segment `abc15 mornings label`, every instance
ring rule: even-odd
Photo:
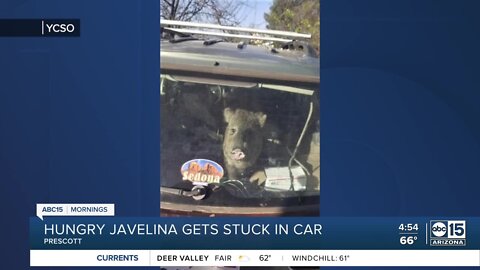
[[[466,220],[430,220],[430,246],[466,246]]]

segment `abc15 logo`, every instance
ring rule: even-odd
[[[466,220],[430,220],[430,238],[438,238],[459,239],[466,239]]]

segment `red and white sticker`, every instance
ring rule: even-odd
[[[190,181],[197,184],[216,184],[220,183],[220,179],[224,176],[224,170],[222,166],[215,162],[207,159],[195,159],[186,162],[182,165],[181,169],[182,179]]]

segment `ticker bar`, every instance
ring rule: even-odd
[[[30,266],[91,266],[160,266],[164,267],[169,266],[253,266],[257,267],[270,266],[453,266],[457,267],[462,266],[480,266],[480,250],[220,250],[216,251],[210,250],[30,250]]]

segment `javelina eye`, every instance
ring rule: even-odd
[[[236,129],[234,128],[232,128],[229,130],[230,134],[231,135],[232,135],[236,133]]]

